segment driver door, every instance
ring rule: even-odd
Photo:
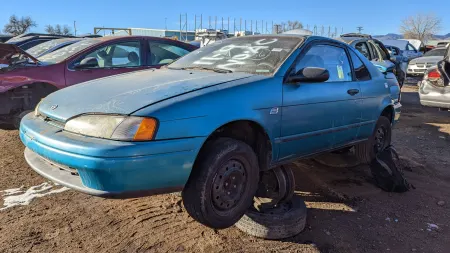
[[[142,40],[135,39],[133,40],[129,40],[111,43],[107,45],[103,45],[94,49],[73,61],[69,63],[66,69],[66,86],[68,86],[103,77],[144,69],[143,59],[144,53]],[[75,67],[80,64],[82,60],[87,58],[95,58],[97,61],[97,67],[81,68]]]
[[[324,42],[308,45],[289,74],[293,74],[306,67],[318,67],[327,69],[330,74],[329,80],[321,83],[305,82],[292,84],[284,83],[283,88],[283,97],[281,131],[281,138],[277,141],[280,143],[279,156],[280,161],[292,159],[328,150],[350,143],[356,139],[360,121],[361,113],[359,103],[361,96],[359,82],[353,81],[352,70],[346,48],[339,44]]]

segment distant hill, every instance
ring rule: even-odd
[[[373,35],[374,38],[387,40],[391,40],[402,39],[404,35],[392,33],[389,33],[385,35]],[[446,39],[450,39],[450,33],[443,35],[434,35],[433,38],[436,39],[441,40]]]
[[[385,40],[393,40],[402,39],[403,37],[403,35],[391,33],[389,33],[385,35],[375,35],[372,37]]]

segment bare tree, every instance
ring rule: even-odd
[[[441,18],[433,14],[418,14],[414,16],[410,16],[403,20],[401,25],[400,30],[404,37],[408,39],[417,39],[421,41],[426,41],[432,38],[432,36],[440,31],[442,22]]]
[[[11,17],[10,15],[9,23],[5,24],[3,31],[6,33],[11,34],[15,36],[22,34],[29,30],[31,27],[35,27],[37,26],[36,22],[31,19],[32,18],[28,16],[26,17],[22,17],[19,19],[16,15],[12,15]]]
[[[67,35],[72,35],[70,27],[69,27],[66,25],[63,26],[63,27],[59,24],[58,24],[54,26],[50,25],[47,25],[45,29],[46,32],[50,34]]]
[[[299,29],[303,28],[303,24],[299,21],[292,21],[290,20],[286,22],[282,22],[279,24],[275,24],[274,26],[274,30],[276,34],[295,29]]]
[[[303,24],[299,21],[293,21],[289,20],[287,23],[288,27],[289,30],[298,29],[299,29],[303,28]]]

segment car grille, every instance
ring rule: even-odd
[[[38,117],[46,122],[46,123],[61,129],[64,129],[65,123],[61,121],[56,120],[49,117],[47,117],[44,115],[40,114]]]
[[[423,63],[418,63],[415,65],[419,68],[424,68],[425,66],[425,64]]]
[[[426,63],[419,63],[415,64],[417,68],[420,68],[427,69],[434,66],[435,65],[437,64],[432,62],[428,62]]]
[[[58,168],[60,170],[66,171],[72,174],[73,175],[79,176],[78,172],[77,170],[67,166],[57,163],[39,155],[38,155],[42,160],[51,165]]]

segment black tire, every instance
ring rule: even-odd
[[[259,178],[259,172],[258,161],[256,155],[250,146],[241,141],[229,138],[220,138],[207,144],[202,150],[197,162],[182,193],[183,201],[185,207],[188,213],[197,221],[209,227],[217,229],[221,229],[229,227],[235,224],[252,204],[253,198],[257,190]]]
[[[281,239],[294,236],[300,233],[304,228],[306,224],[307,209],[303,200],[295,194],[290,201],[280,205],[281,210],[275,210],[272,212],[268,212],[262,213],[251,207],[242,218],[236,223],[236,227],[240,230],[250,235],[266,239]]]
[[[13,124],[15,129],[19,129],[20,127],[20,123],[23,117],[29,113],[33,111],[31,110],[26,110],[24,111],[23,111],[14,116],[13,120]]]
[[[355,153],[360,162],[365,164],[369,164],[375,157],[378,152],[388,147],[391,143],[392,130],[390,121],[386,116],[381,116],[378,120],[373,133],[366,142],[359,144],[355,146]],[[377,140],[376,136],[381,127],[385,133],[384,132],[385,138],[382,146],[376,148]]]

